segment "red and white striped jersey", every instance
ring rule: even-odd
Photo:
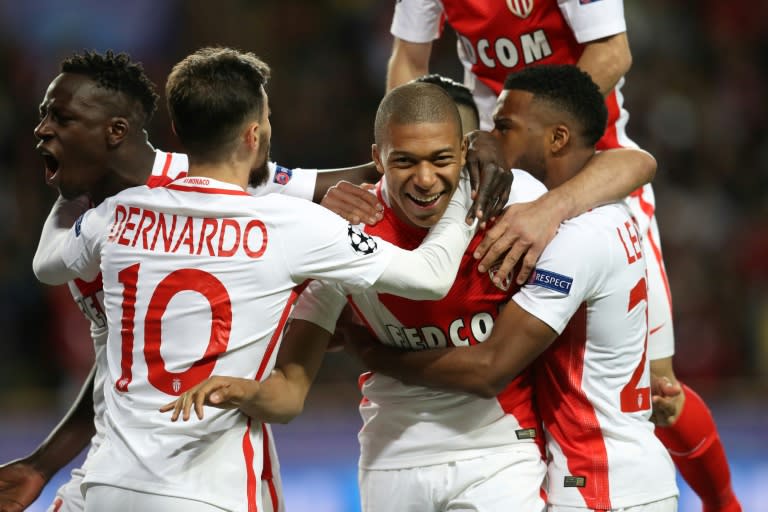
[[[596,3],[576,0],[403,0],[396,3],[391,29],[393,35],[408,42],[429,42],[440,37],[445,22],[457,32],[459,57],[465,70],[465,83],[472,91],[479,110],[482,129],[492,129],[492,116],[498,96],[509,73],[530,65],[543,64],[576,64],[583,51],[585,43],[626,31],[622,0],[602,0]],[[629,114],[623,108],[623,98],[621,94],[622,79],[606,100],[609,113],[608,128],[597,149],[636,146],[624,133]]]
[[[542,438],[539,421],[532,404],[532,383],[530,374],[525,372],[516,378],[495,399],[482,399],[472,395],[404,384],[383,374],[365,374],[359,379],[363,398],[359,408],[364,423],[359,436],[361,454],[359,463],[360,469],[396,469],[442,463],[481,456],[513,448],[519,443],[533,443]],[[498,289],[491,280],[491,273],[478,274],[473,252],[484,236],[480,232],[473,239],[464,256],[454,285],[444,299],[436,301],[414,301],[369,290],[349,296],[348,301],[371,332],[382,343],[410,350],[416,350],[471,345],[483,342],[489,335],[498,312],[514,293],[516,288]],[[312,282],[298,301],[294,316],[314,323],[333,333],[337,318],[347,301],[344,290],[331,284]],[[427,231],[404,223],[388,205],[383,179],[376,188],[385,206],[383,221],[365,230],[406,249],[418,246]],[[526,172],[514,170],[515,175],[509,203],[535,200],[546,191],[545,187]]]
[[[263,379],[270,373],[287,314],[296,296],[295,288],[306,280],[319,277],[345,283],[352,291],[375,283],[398,249],[382,241],[366,250],[358,249],[346,221],[312,202],[274,194],[255,199],[237,186],[201,177],[185,177],[160,188],[137,187],[125,191],[87,212],[75,225],[61,251],[67,267],[88,278],[102,272],[106,313],[110,323],[107,345],[109,380],[105,388],[108,430],[101,446],[92,456],[85,479],[86,484],[100,483],[208,502],[230,510],[246,510],[260,503],[259,478],[262,468],[262,429],[236,410],[205,409],[205,420],[172,423],[168,414],[159,414],[158,409],[213,373]]]
[[[654,426],[649,420],[651,411],[650,370],[646,356],[647,334],[647,292],[645,255],[641,250],[641,238],[624,204],[613,204],[597,208],[563,223],[555,237],[542,254],[528,282],[512,299],[523,308],[546,323],[560,335],[536,362],[534,368],[537,405],[545,428],[549,460],[547,494],[550,504],[599,510],[612,510],[647,503],[677,495],[674,466],[665,448],[654,434]]]

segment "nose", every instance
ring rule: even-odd
[[[430,162],[421,162],[414,176],[414,185],[420,189],[428,192],[434,186],[438,179],[436,172]]]
[[[47,121],[48,117],[46,116],[41,119],[33,131],[35,137],[40,140],[45,140],[51,137],[52,133]]]

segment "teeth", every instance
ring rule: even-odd
[[[431,196],[422,197],[418,197],[411,194],[411,197],[415,200],[419,202],[428,203],[434,201],[439,198],[441,194],[439,193],[438,193]]]

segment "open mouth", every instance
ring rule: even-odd
[[[57,182],[59,168],[60,166],[59,161],[50,153],[46,151],[40,151],[42,157],[44,162],[45,170],[45,180],[48,185],[55,186]]]
[[[421,208],[429,208],[435,205],[443,195],[443,192],[442,192],[427,196],[415,196],[409,193],[406,193],[406,196],[417,206]]]

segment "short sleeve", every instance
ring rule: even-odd
[[[571,28],[577,41],[581,44],[621,33],[626,32],[626,24],[624,16],[624,9],[622,0],[558,0],[559,7],[564,17]]]
[[[312,281],[301,294],[292,313],[293,318],[307,321],[319,326],[333,334],[338,319],[346,303],[346,296],[341,287],[335,284],[323,281]]]
[[[441,33],[443,12],[442,4],[436,0],[401,0],[396,3],[391,28],[391,34],[405,41],[416,43],[427,43],[439,38]]]
[[[248,187],[248,194],[255,196],[261,196],[273,193],[283,194],[294,197],[311,201],[313,199],[317,178],[317,169],[302,169],[298,168],[294,169],[287,168],[273,162],[268,162],[268,174],[265,183],[257,187]]]
[[[570,319],[584,301],[594,296],[603,285],[605,270],[610,267],[609,251],[605,250],[605,242],[584,222],[590,216],[586,214],[564,223],[554,238],[545,249],[525,285],[513,296],[513,300],[521,307],[547,324],[560,335]]]

